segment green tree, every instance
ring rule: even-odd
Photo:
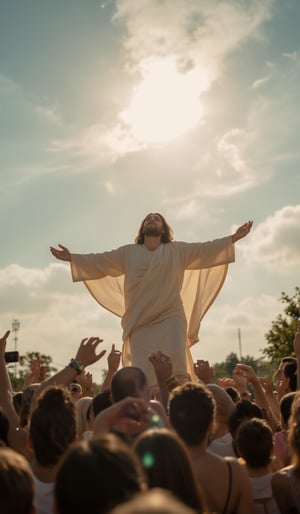
[[[285,356],[294,355],[293,348],[293,342],[297,324],[297,320],[300,316],[300,287],[296,286],[294,295],[290,296],[282,291],[280,301],[285,305],[284,314],[279,314],[275,320],[272,323],[271,329],[265,335],[267,342],[267,346],[262,350],[263,354],[267,356],[277,366],[281,359]]]
[[[239,358],[236,353],[232,352],[226,357],[224,362],[214,364],[214,373],[216,379],[224,377],[232,377],[232,372],[237,363],[242,363],[253,367],[254,371],[260,376],[267,376],[271,377],[274,371],[272,363],[268,361],[261,358],[257,359],[253,357],[248,355],[244,357]]]
[[[52,364],[52,357],[48,355],[37,352],[28,352],[24,355],[20,355],[18,364],[17,369],[17,373],[16,375],[13,369],[15,365],[13,364],[8,367],[8,370],[13,390],[15,391],[19,391],[23,389],[25,378],[27,375],[31,373],[31,361],[39,356],[40,362],[40,366],[45,369],[45,373],[43,373],[43,379],[48,377],[52,373],[58,370]]]
[[[272,372],[272,367],[271,363],[261,358],[257,359],[248,355],[244,357],[239,358],[236,353],[232,352],[226,356],[225,361],[214,364],[214,371],[216,379],[223,377],[231,377],[234,369],[238,362],[245,364],[252,367],[257,374],[262,375],[267,375],[269,376]]]

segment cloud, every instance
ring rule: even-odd
[[[210,360],[212,364],[223,361],[228,354],[233,352],[239,355],[239,349],[238,329],[240,329],[241,339],[241,350],[243,356],[249,355],[258,358],[264,355],[260,352],[266,345],[265,335],[271,327],[272,322],[282,310],[282,305],[279,300],[267,294],[261,294],[254,297],[250,296],[246,297],[234,304],[221,302],[213,305],[204,318],[202,322],[200,334],[200,342],[192,347],[193,357],[197,358]]]
[[[201,95],[209,90],[214,82],[222,75],[225,59],[231,53],[238,49],[243,42],[250,38],[258,38],[262,25],[271,15],[273,0],[256,0],[250,3],[237,4],[229,0],[221,2],[214,0],[203,2],[196,0],[167,0],[163,2],[156,0],[118,0],[112,20],[127,30],[123,39],[123,51],[124,67],[128,77],[134,73],[135,90],[141,85],[143,74],[149,63],[156,59],[163,64],[165,58],[167,64],[170,57],[174,58],[178,71],[183,78],[191,73],[197,77],[198,92],[197,100],[201,99]],[[84,156],[104,162],[113,162],[125,155],[156,147],[157,141],[135,137],[135,128],[123,120],[127,107],[123,105],[108,126],[94,124],[85,128],[73,137],[52,141],[49,150],[58,152],[62,151]],[[186,101],[182,92],[182,100],[177,100],[177,106]],[[145,125],[140,133],[148,134],[147,127]],[[149,114],[149,125],[153,116]],[[199,115],[199,126],[203,120]],[[145,118],[143,125],[147,122]]]
[[[267,75],[267,76],[262,77],[258,79],[253,82],[252,87],[253,89],[257,89],[261,88],[261,87],[269,82],[271,78],[271,75]]]
[[[283,56],[292,61],[295,61],[295,63],[298,59],[298,55],[297,51],[294,51],[290,53],[284,53]]]
[[[250,3],[237,4],[231,1],[218,2],[217,0],[211,0],[206,2],[178,0],[171,0],[163,2],[156,0],[149,2],[145,0],[119,0],[116,5],[116,11],[113,18],[115,22],[125,23],[127,28],[127,36],[124,43],[127,59],[126,63],[129,68],[138,66],[145,58],[155,55],[163,56],[175,53],[178,57],[178,61],[183,69],[198,65],[208,65],[213,79],[218,73],[221,61],[229,52],[238,47],[241,42],[250,37],[257,37],[259,28],[263,22],[270,18],[273,1],[269,0],[263,1],[256,0]]]
[[[251,241],[247,247],[245,257],[254,263],[259,263],[272,272],[276,271],[277,274],[293,273],[298,272],[300,265],[300,240],[299,236],[300,216],[300,204],[293,206],[287,206],[277,211],[254,229]]]

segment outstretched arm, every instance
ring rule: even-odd
[[[248,235],[252,227],[253,223],[253,221],[249,221],[240,226],[232,236],[232,242],[234,243]]]
[[[59,250],[58,248],[50,247],[50,251],[54,257],[58,259],[59,260],[71,262],[71,254],[67,247],[66,249],[63,245],[59,244]]]

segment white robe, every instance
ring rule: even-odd
[[[201,243],[172,242],[161,245],[152,252],[143,245],[130,244],[108,252],[84,255],[71,254],[71,268],[73,281],[83,281],[90,292],[102,306],[122,318],[123,337],[122,362],[124,366],[132,365],[141,367],[147,375],[150,385],[155,385],[156,379],[152,366],[148,360],[148,354],[159,349],[171,357],[173,364],[173,373],[179,375],[188,373],[192,375],[192,363],[189,347],[197,341],[201,320],[221,289],[226,276],[228,264],[234,261],[234,247],[231,236],[209,242]]]

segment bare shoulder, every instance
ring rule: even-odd
[[[289,472],[290,467],[286,467],[279,470],[274,473],[271,480],[272,485],[273,489],[289,487],[288,470]]]

